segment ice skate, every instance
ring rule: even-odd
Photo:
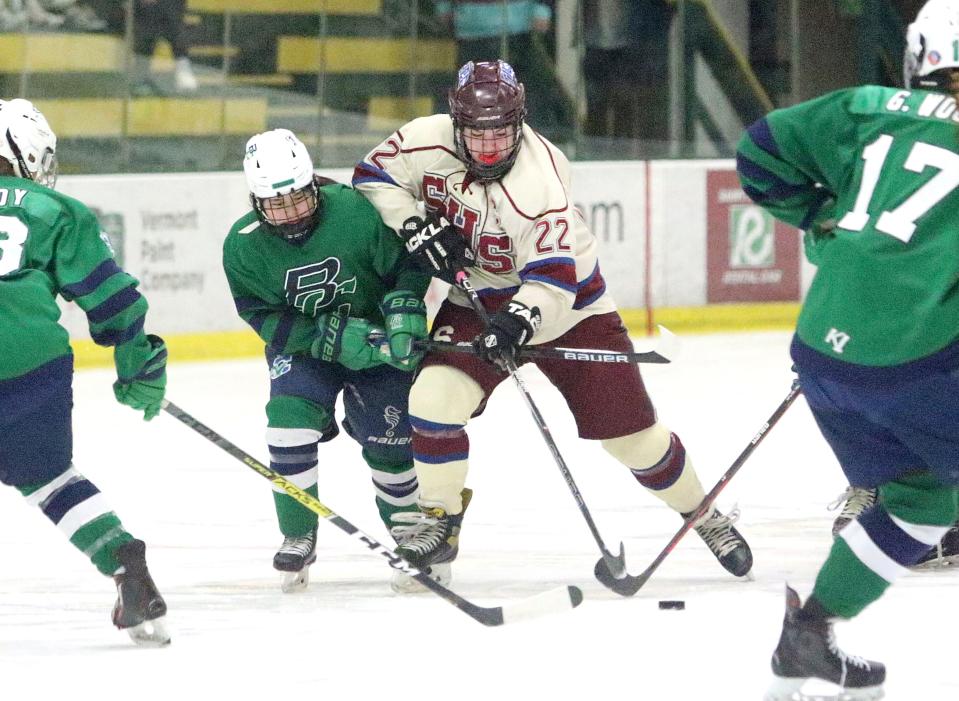
[[[290,536],[286,537],[274,557],[273,564],[274,568],[283,573],[281,588],[284,593],[291,593],[304,591],[307,587],[309,582],[309,568],[316,560],[315,548],[316,536],[316,527],[311,532],[301,536]]]
[[[157,589],[148,571],[145,559],[145,543],[140,540],[133,540],[120,546],[116,554],[121,566],[114,578],[119,596],[112,612],[112,622],[119,628],[126,631],[135,643],[142,646],[161,646],[169,644],[171,640],[165,626],[166,604]]]
[[[429,591],[424,585],[403,571],[394,569],[390,581],[391,590],[398,594],[409,594],[420,593]],[[433,564],[427,568],[426,572],[430,578],[444,586],[449,586],[452,579],[451,562]]]
[[[701,519],[694,529],[706,544],[722,566],[729,572],[735,576],[742,577],[749,575],[753,562],[751,550],[747,542],[733,525],[740,515],[738,509],[734,509],[728,516],[723,514],[719,510],[714,508],[710,516]],[[682,514],[684,518],[688,518],[691,514]]]
[[[842,505],[842,510],[833,522],[832,533],[835,537],[841,529],[851,521],[857,518],[876,503],[878,496],[878,490],[861,488],[850,486],[827,508],[834,510]]]
[[[764,697],[765,701],[866,701],[880,699],[884,696],[882,685],[885,679],[885,667],[880,663],[849,655],[839,649],[835,640],[832,623],[829,619],[804,616],[798,594],[787,585],[786,590],[786,610],[781,637],[772,658],[773,683]],[[814,679],[834,684],[838,689],[834,695],[807,695],[801,692],[807,681]]]
[[[939,567],[948,567],[959,563],[959,526],[953,526],[946,533],[940,542],[925,555],[913,567],[919,569],[929,569]]]
[[[472,490],[465,488],[461,491],[462,511],[454,516],[447,515],[443,507],[427,502],[421,502],[419,512],[403,512],[393,515],[393,521],[401,524],[391,528],[391,533],[398,543],[397,554],[441,584],[448,586],[452,581],[451,564],[458,554],[458,540],[463,518],[472,497]],[[391,582],[392,590],[397,593],[412,593],[426,591],[424,586],[402,571],[394,570]]]

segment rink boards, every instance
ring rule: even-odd
[[[776,221],[744,197],[731,160],[636,162],[580,162],[572,164],[573,198],[600,242],[602,272],[633,333],[640,334],[660,322],[679,332],[748,328],[787,328],[794,322],[801,296],[808,285],[812,268],[802,261],[800,232]],[[237,357],[261,353],[262,345],[236,315],[221,266],[221,244],[233,221],[248,210],[247,190],[241,173],[184,174],[62,177],[58,189],[94,207],[123,267],[140,280],[140,289],[150,301],[149,329],[168,338],[173,356],[182,359]],[[94,365],[109,361],[109,354],[91,343],[82,311],[74,305],[64,305],[64,322],[74,338],[79,365]],[[350,170],[323,171],[329,177],[349,183]],[[434,310],[443,291],[434,289],[428,301]]]

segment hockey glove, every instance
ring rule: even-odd
[[[413,216],[405,221],[399,232],[405,242],[407,252],[411,255],[416,266],[420,269],[451,284],[456,284],[455,276],[459,270],[475,264],[475,255],[464,239],[444,217],[425,219]]]
[[[116,399],[121,403],[144,413],[144,420],[150,421],[159,414],[165,393],[166,377],[167,350],[164,341],[157,335],[148,335],[147,338],[152,348],[150,355],[137,375],[128,380],[117,380],[113,386]]]
[[[371,343],[370,338],[385,336],[385,330],[363,319],[348,317],[338,312],[317,316],[317,334],[312,342],[310,352],[313,357],[331,363],[337,363],[351,370],[364,370],[384,364],[389,364],[400,369],[409,371],[415,367],[410,361],[399,361],[392,359],[387,344]]]
[[[503,370],[508,371],[508,360],[515,360],[516,350],[529,341],[541,325],[541,315],[538,307],[529,307],[517,301],[509,301],[506,306],[491,317],[488,328],[474,339],[473,344],[474,349],[479,356]]]
[[[397,290],[387,294],[379,306],[384,318],[390,354],[394,360],[418,360],[420,354],[414,353],[413,348],[414,341],[428,338],[426,318],[426,306],[422,298],[407,290]]]

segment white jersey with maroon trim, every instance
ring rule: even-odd
[[[543,323],[531,343],[543,343],[557,338],[588,316],[611,312],[616,308],[598,268],[597,242],[571,201],[568,160],[555,146],[525,124],[516,163],[502,179],[483,183],[469,177],[464,163],[456,157],[451,117],[440,114],[413,120],[376,147],[355,169],[353,183],[375,206],[388,226],[397,231],[409,216],[423,216],[423,209],[443,214],[469,242],[477,257],[476,267],[468,269],[474,286],[482,299],[495,306],[509,298],[540,309]],[[463,291],[452,287],[448,300],[461,306],[471,306]]]

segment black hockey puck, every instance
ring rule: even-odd
[[[685,601],[681,600],[659,600],[658,605],[659,609],[664,610],[685,610]]]

